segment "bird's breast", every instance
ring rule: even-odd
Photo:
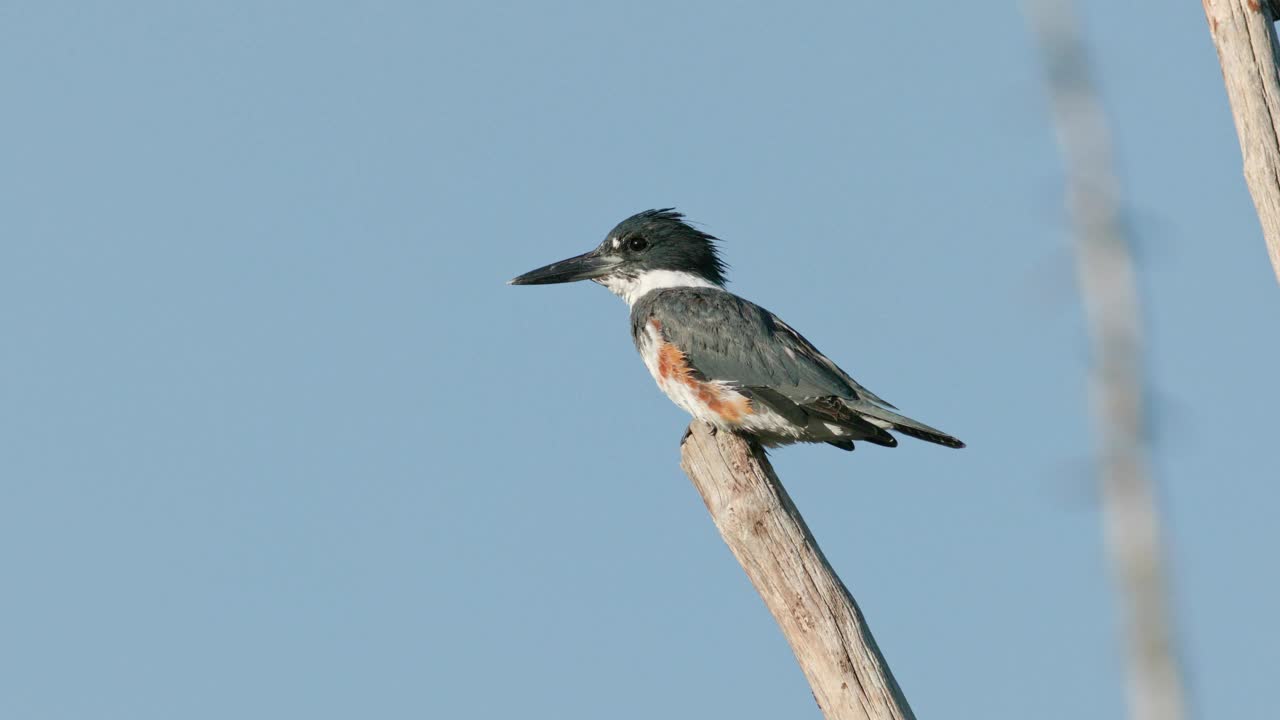
[[[722,382],[704,379],[690,364],[683,350],[666,340],[659,321],[652,318],[645,324],[643,334],[637,337],[637,345],[646,366],[662,391],[677,405],[696,418],[727,427],[736,427],[756,411],[749,398]]]

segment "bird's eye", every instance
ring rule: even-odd
[[[628,240],[628,246],[630,250],[638,252],[643,250],[649,245],[646,239],[640,236],[634,236]]]

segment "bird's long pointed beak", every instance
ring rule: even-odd
[[[535,269],[508,281],[508,285],[529,285],[563,283],[599,278],[612,272],[621,262],[620,258],[600,254],[597,250],[589,252]]]

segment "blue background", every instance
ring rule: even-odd
[[[685,416],[656,390],[630,344],[624,305],[595,285],[507,288],[508,277],[594,246],[617,221],[642,208],[675,205],[723,239],[736,290],[782,315],[875,392],[970,443],[959,453],[911,441],[896,449],[784,448],[774,464],[857,599],[920,717],[1121,718],[1125,711],[1116,615],[1101,544],[1086,388],[1088,360],[1038,53],[1016,3],[592,3],[38,2],[0,5],[0,573],[0,717],[17,718],[819,717],[800,670],[676,464]],[[1201,8],[1092,1],[1083,8],[1140,252],[1158,440],[1154,459],[1167,521],[1179,633],[1195,711],[1203,717],[1259,717],[1280,663],[1275,552],[1277,289],[1241,173],[1239,149]]]

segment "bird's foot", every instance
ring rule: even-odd
[[[694,425],[695,423],[704,422],[710,435],[714,437],[718,434],[719,428],[713,423],[698,420],[694,420],[685,429],[680,440],[681,447],[686,442],[693,433]]]

